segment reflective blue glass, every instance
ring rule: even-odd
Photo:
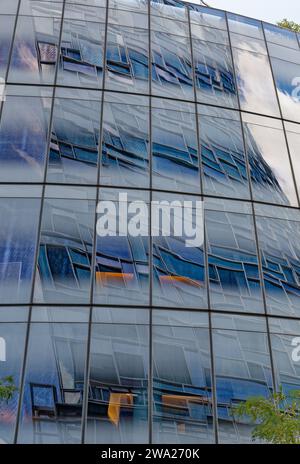
[[[96,184],[97,180],[97,172],[100,128],[101,94],[97,92],[76,91],[72,90],[72,94],[57,91],[54,105],[52,123],[52,127],[47,176],[47,182]]]
[[[174,230],[170,229],[170,234],[162,233],[163,228],[161,224],[152,217],[152,223],[156,223],[160,233],[153,237],[153,298],[152,296],[153,305],[161,307],[166,306],[205,308],[207,307],[207,301],[205,277],[205,262],[203,245],[193,244],[186,246],[187,234],[185,229],[190,228],[195,230],[195,218],[192,213],[191,208],[187,207],[184,214],[183,221],[184,227],[180,234],[175,234]],[[185,201],[195,201],[195,197],[190,197],[186,195],[159,194],[157,193],[153,195],[153,201],[162,201],[167,200],[168,202]],[[179,219],[176,203],[169,206],[175,208],[173,215]],[[202,223],[198,224],[198,231],[201,232]]]
[[[194,105],[186,103],[181,103],[177,105],[167,100],[152,99],[152,167],[153,171],[152,178],[152,186],[159,189],[163,187],[165,189],[194,192],[200,192],[199,158],[197,145],[195,111]]]
[[[56,324],[42,323],[32,323],[30,329],[29,342],[26,365],[25,382],[18,438],[18,443],[34,443],[79,444],[81,437],[81,427],[82,403],[84,387],[88,329],[88,324],[73,324],[69,322]]]
[[[247,325],[248,331],[216,329],[213,332],[213,344],[215,367],[217,398],[217,404],[219,439],[219,443],[251,443],[251,432],[253,428],[248,419],[244,417],[237,416],[234,411],[234,406],[251,397],[270,397],[272,386],[271,365],[269,353],[268,338],[266,333],[256,332],[249,332],[249,325]]]
[[[79,87],[87,87],[98,88],[102,87],[103,71],[104,39],[104,34],[105,26],[102,22],[81,21],[74,19],[64,19],[61,43],[60,58],[57,82],[60,84]]]
[[[0,372],[1,386],[15,387],[11,398],[7,401],[0,401],[0,442],[2,445],[12,443],[14,439],[14,429],[17,415],[19,392],[19,387],[22,364],[25,347],[26,324],[22,323],[0,323],[0,344],[1,348],[0,353]],[[11,377],[11,380],[4,381],[7,377]],[[10,308],[4,308],[8,312]]]
[[[106,93],[105,97],[103,113],[102,146],[102,153],[100,173],[100,184],[105,185],[140,187],[148,188],[150,179],[149,168],[149,99],[145,97],[140,97],[128,96],[120,94],[110,94]]]
[[[121,324],[93,324],[91,332],[90,364],[89,381],[88,413],[85,437],[85,443],[115,443],[146,443],[148,439],[148,397],[147,399],[149,352],[149,328],[143,325]]]
[[[287,210],[280,208],[276,208],[270,211],[270,208],[260,206],[257,210],[259,215],[256,220],[257,224],[259,245],[261,252],[267,308],[268,312],[272,314],[283,315],[292,315],[299,316],[300,312],[300,250],[299,246],[300,228],[300,219],[298,210]]]
[[[198,105],[200,142],[201,148],[201,155],[203,174],[203,189],[205,193],[211,195],[250,199],[249,185],[243,138],[241,124],[238,113],[226,110],[207,107]]]
[[[193,91],[192,65],[191,61],[190,42],[189,38],[161,32],[151,32],[152,66],[152,91],[154,95],[191,100],[194,98]]]
[[[153,321],[153,433],[153,443],[173,443],[177,445],[192,443],[214,443],[212,404],[212,390],[210,356],[209,333],[207,329],[199,327],[172,326],[171,322],[163,326],[159,326],[160,319],[156,311]],[[196,318],[192,317],[195,323]]]
[[[24,183],[39,182],[43,181],[46,155],[51,103],[51,98],[26,95],[27,96],[18,96],[8,95],[5,100],[0,123],[0,165],[1,163],[0,178],[0,182],[20,182]]]
[[[298,205],[293,178],[285,137],[281,121],[273,119],[243,114],[245,136],[247,152],[250,169],[253,198],[256,200],[278,204],[285,204],[294,206]]]
[[[148,227],[145,235],[132,236],[128,231],[126,222],[126,232],[120,225],[124,219],[124,213],[123,208],[129,208],[129,203],[137,201],[144,203],[146,210],[142,209],[138,211],[129,212],[128,216],[129,224],[135,213],[140,214],[140,220],[149,223],[149,201],[147,192],[137,191],[132,190],[127,192],[122,190],[118,193],[127,194],[127,201],[122,199],[119,203],[116,190],[101,188],[99,194],[99,202],[109,202],[108,210],[101,214],[98,210],[97,221],[97,232],[94,297],[94,304],[132,305],[136,306],[149,304],[149,238]],[[98,224],[103,224],[99,233]]]
[[[2,197],[0,200],[0,214],[3,219],[0,231],[0,281],[1,303],[22,303],[30,301],[32,286],[32,280],[34,269],[35,252],[37,244],[38,226],[40,210],[40,200],[37,198],[12,198]],[[26,195],[24,191],[23,195]]]
[[[218,200],[207,200],[205,207],[209,273],[210,293],[210,304],[212,309],[232,311],[254,312],[263,313],[264,311],[258,266],[258,260],[253,221],[249,204],[224,202],[220,204]]]
[[[145,29],[136,28],[123,26],[109,25],[107,33],[106,68],[106,78],[105,85],[107,89],[131,92],[136,93],[149,93],[149,66],[148,61],[149,51],[148,53],[149,32]]]
[[[6,75],[8,60],[12,37],[15,19],[13,16],[6,16],[2,15],[4,16],[0,16],[0,79],[4,79]],[[2,93],[0,89],[0,97]]]
[[[44,201],[38,262],[38,270],[35,283],[34,301],[42,303],[88,303],[90,299],[91,267],[95,212],[95,201],[87,198],[66,198],[67,193],[63,189],[61,198],[46,198]]]

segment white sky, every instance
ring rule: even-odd
[[[275,23],[286,17],[288,19],[300,23],[300,0],[205,0],[209,6],[233,12],[258,19],[267,21],[273,23]],[[200,3],[199,0],[189,0],[193,3]]]

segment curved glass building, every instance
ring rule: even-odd
[[[177,0],[76,0],[71,1],[0,0],[0,381],[11,391],[7,402],[0,398],[0,443],[250,443],[252,425],[234,414],[234,406],[252,396],[268,396],[281,386],[286,394],[300,387],[300,363],[298,353],[300,322],[300,36],[268,23]],[[116,204],[121,192],[131,201],[146,204],[162,201],[203,201],[205,233],[201,246],[186,246],[185,237],[172,231],[169,235],[100,235],[97,229],[99,201]],[[154,219],[149,207],[149,224]]]

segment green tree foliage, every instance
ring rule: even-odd
[[[14,384],[14,380],[12,376],[8,376],[0,380],[0,402],[4,400],[5,401],[9,401],[12,397],[17,388]]]
[[[261,440],[273,444],[300,444],[300,390],[290,392],[289,399],[282,391],[272,394],[271,398],[257,397],[252,397],[232,408],[232,414],[240,418],[244,417],[248,417],[254,426],[252,433],[252,441]]]
[[[297,23],[293,21],[290,21],[286,18],[278,22],[277,23],[278,26],[288,29],[295,32],[300,32],[300,24]]]

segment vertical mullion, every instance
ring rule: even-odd
[[[152,225],[152,201],[153,197],[152,188],[153,183],[152,180],[153,171],[152,152],[152,58],[151,35],[151,0],[148,0],[148,50],[149,58],[148,56],[149,74],[149,126],[149,147],[148,151],[149,155],[149,170],[150,190],[148,198],[150,202],[149,215],[149,239],[148,243],[149,249],[149,324],[149,345],[148,388],[148,440],[151,445],[153,442],[153,403],[154,399],[153,392],[153,306],[153,248]]]

